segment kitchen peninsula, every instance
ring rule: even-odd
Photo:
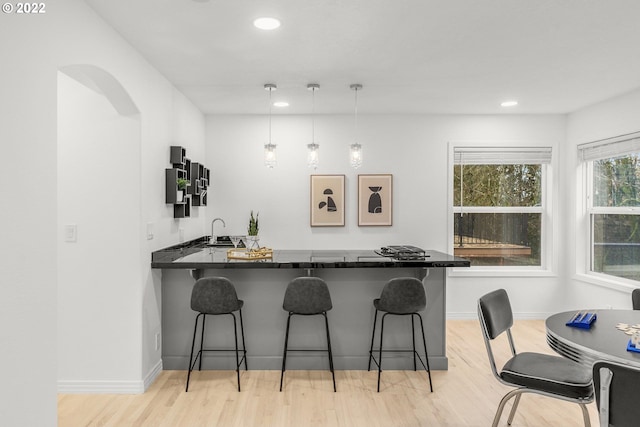
[[[191,289],[195,279],[206,276],[225,276],[235,284],[239,298],[244,300],[243,316],[250,369],[280,369],[283,349],[286,314],[282,308],[282,301],[287,284],[295,277],[310,275],[323,278],[329,286],[334,308],[328,313],[336,369],[366,369],[374,311],[372,301],[379,297],[383,286],[390,279],[396,277],[417,277],[423,281],[427,295],[427,307],[423,315],[431,368],[445,371],[448,367],[445,337],[446,267],[468,267],[470,261],[437,251],[425,251],[422,259],[396,259],[372,250],[274,250],[272,259],[256,260],[227,259],[227,247],[212,247],[207,245],[208,237],[203,238],[157,251],[152,254],[152,268],[162,269],[162,356],[164,369],[187,369],[195,313],[190,308]],[[385,323],[385,348],[408,348],[411,344],[410,319],[404,316],[396,316]],[[229,348],[233,346],[231,320],[217,316],[208,323],[207,339]],[[291,341],[297,343],[297,348],[322,348],[325,341],[322,329],[299,326],[304,335],[291,330]],[[308,353],[293,353],[287,359],[290,369],[305,368],[326,369],[327,358]],[[234,369],[232,357],[218,353],[204,358],[203,369]],[[385,356],[385,366],[389,369],[408,369],[413,366],[406,356]],[[302,317],[299,322],[318,322],[313,318]]]

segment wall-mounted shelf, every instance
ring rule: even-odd
[[[192,162],[186,155],[186,150],[180,146],[170,146],[170,162],[173,168],[167,168],[165,173],[166,201],[167,204],[172,204],[174,209],[174,218],[183,218],[190,217],[191,206],[207,206],[207,188],[209,185],[210,171],[200,163]],[[191,182],[184,190],[178,190],[177,180],[181,178]]]

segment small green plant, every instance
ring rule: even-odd
[[[189,184],[190,186],[190,181],[184,178],[178,178],[176,182],[177,182],[177,186],[178,190],[184,190]]]
[[[256,213],[255,217],[253,211],[251,211],[248,229],[248,235],[253,236],[257,236],[259,231],[259,223],[258,219],[259,213]]]

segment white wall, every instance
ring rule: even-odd
[[[139,384],[159,362],[159,351],[154,351],[153,334],[159,327],[159,275],[149,270],[150,251],[178,242],[178,227],[184,228],[186,238],[203,234],[203,219],[175,221],[164,199],[164,168],[168,166],[168,146],[175,143],[182,144],[190,151],[203,153],[204,122],[202,115],[112,29],[80,0],[64,0],[48,6],[46,14],[27,17],[15,14],[3,14],[0,29],[0,51],[2,58],[0,86],[1,140],[5,155],[0,175],[8,185],[3,187],[4,202],[0,220],[5,225],[0,242],[2,262],[0,266],[0,333],[2,344],[0,363],[6,367],[0,391],[0,419],[3,425],[22,426],[53,426],[57,424],[57,381],[81,377],[91,386],[108,376],[124,384],[131,382]],[[112,74],[125,87],[140,110],[140,131],[137,161],[139,176],[131,179],[139,184],[131,191],[137,195],[126,226],[136,230],[131,255],[137,265],[128,269],[131,288],[123,295],[109,294],[110,302],[121,297],[121,306],[113,308],[109,316],[79,317],[65,310],[60,331],[57,326],[58,244],[62,236],[57,217],[57,81],[59,68],[72,64],[93,64]],[[74,352],[80,346],[74,340],[74,323],[94,323],[95,329],[105,334],[101,346],[130,357],[123,364],[121,357],[110,358],[111,351],[90,362],[96,367],[79,374],[66,372],[67,362],[79,360],[84,355]],[[117,185],[117,178],[99,175],[73,180],[81,193],[86,193],[94,180]],[[155,240],[145,241],[144,226],[148,222],[155,223]],[[92,286],[90,276],[104,273],[97,269],[84,275],[82,283],[72,282],[73,286]],[[126,329],[123,335],[112,319],[121,316]],[[93,224],[80,230],[79,238],[84,240]],[[109,223],[109,212],[105,210],[98,223]],[[110,251],[115,254],[122,248],[109,242]],[[103,203],[97,194],[86,203]],[[88,293],[94,304],[101,294]],[[58,376],[58,356],[64,371]],[[58,340],[70,346],[58,349]],[[115,268],[104,261],[102,268]],[[60,218],[61,225],[72,219]]]
[[[566,199],[567,207],[567,222],[570,226],[566,228],[568,279],[567,291],[568,299],[573,300],[576,306],[603,308],[609,306],[613,308],[627,309],[631,308],[630,290],[638,284],[623,284],[619,281],[610,281],[598,280],[584,274],[587,261],[585,249],[589,243],[586,233],[581,232],[585,227],[581,199],[577,196],[581,191],[582,176],[577,157],[577,145],[584,143],[640,131],[638,116],[640,109],[640,89],[574,112],[568,116],[566,149],[564,155],[566,162],[564,181],[566,188],[572,189],[579,188],[578,192],[568,190]]]
[[[348,166],[348,147],[353,137],[353,118],[349,116],[316,116],[316,137],[320,145],[321,158],[319,168],[313,172],[306,167],[306,147],[311,137],[311,121],[309,117],[275,115],[273,119],[272,139],[278,146],[278,166],[271,170],[264,167],[262,146],[268,140],[268,118],[264,116],[207,116],[207,162],[212,165],[211,203],[207,210],[207,220],[222,216],[227,225],[224,234],[245,234],[250,210],[259,211],[261,223],[261,243],[270,247],[285,249],[374,248],[391,244],[408,244],[447,252],[447,179],[448,173],[447,146],[448,142],[481,141],[489,143],[511,142],[515,145],[537,145],[552,146],[556,155],[565,137],[565,117],[559,115],[547,116],[460,116],[440,115],[418,116],[359,116],[359,138],[364,150],[364,166],[356,171]],[[505,287],[512,295],[512,303],[519,316],[540,318],[561,308],[563,289],[556,270],[545,277],[449,277],[447,305],[448,316],[475,318],[477,297],[497,287]],[[357,177],[359,173],[392,173],[394,178],[393,227],[357,227]],[[309,174],[346,174],[346,227],[309,227]],[[563,246],[555,249],[556,265],[562,262]],[[223,234],[221,228],[216,228],[216,234]]]
[[[181,228],[186,239],[202,236],[204,221],[195,209],[193,218],[174,220],[172,206],[165,204],[165,168],[169,167],[169,145],[183,145],[194,160],[204,157],[204,120],[202,114],[178,92],[90,9],[79,3],[63,21],[69,21],[66,34],[83,34],[69,42],[62,36],[54,39],[65,44],[65,55],[58,60],[62,65],[91,63],[112,75],[130,96],[140,113],[136,118],[119,116],[102,96],[61,75],[59,90],[60,107],[59,140],[61,159],[59,170],[60,210],[57,229],[61,232],[65,224],[77,223],[79,240],[74,244],[62,243],[59,235],[59,324],[58,378],[60,390],[76,392],[142,392],[161,368],[160,350],[156,348],[156,336],[161,330],[160,273],[150,270],[150,251],[178,243]],[[154,239],[146,240],[147,222],[152,224]]]

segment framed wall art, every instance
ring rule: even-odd
[[[392,206],[393,182],[391,174],[372,174],[368,175],[358,175],[358,226],[392,226]]]
[[[345,226],[345,175],[310,175],[310,224],[313,227],[326,226]]]

